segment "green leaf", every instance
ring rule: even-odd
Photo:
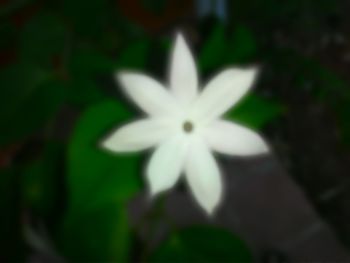
[[[102,91],[94,79],[88,77],[80,76],[76,76],[70,80],[68,84],[69,94],[69,102],[80,107],[84,107],[98,103],[106,99],[108,97]]]
[[[100,144],[107,135],[130,119],[131,115],[125,107],[119,103],[107,100],[91,107],[83,114],[77,124],[70,142],[68,152],[68,172],[69,208],[64,220],[61,243],[65,255],[73,261],[105,261],[125,262],[129,252],[130,231],[126,213],[126,203],[141,187],[141,174],[138,168],[139,156],[131,156],[115,155],[103,149]]]
[[[47,144],[41,157],[23,168],[22,173],[21,188],[25,206],[30,208],[37,214],[43,217],[49,216],[55,210],[55,203],[58,193],[57,181],[59,176],[61,176],[61,163],[63,155],[62,146],[55,143],[51,142]]]
[[[120,55],[118,59],[118,64],[119,68],[136,69],[141,69],[145,68],[147,60],[148,53],[150,45],[149,41],[145,40],[133,43],[129,46],[122,50]]]
[[[106,99],[107,96],[103,93],[96,78],[101,75],[111,75],[118,65],[115,62],[107,56],[102,53],[90,48],[81,48],[75,50],[72,53],[68,64],[69,78],[68,84],[69,88],[69,99],[72,104],[80,106],[86,106],[94,104]]]
[[[16,261],[17,262],[21,262],[24,260],[24,256],[25,246],[22,235],[20,217],[21,219],[20,210],[17,188],[18,184],[18,171],[13,168],[9,168],[0,170],[0,207],[3,216],[0,217],[0,235],[1,257],[1,261],[6,262]]]
[[[110,6],[111,2],[107,0],[93,0],[89,1],[79,0],[72,1],[70,0],[64,0],[60,2],[62,6],[62,10],[69,23],[73,26],[73,30],[81,36],[86,37],[92,37],[97,38],[105,33],[107,29],[107,26],[110,20],[112,12],[110,12],[114,6]]]
[[[70,259],[73,262],[127,262],[129,253],[130,241],[130,230],[126,213],[126,209],[115,203],[110,203],[99,206],[94,209],[86,210],[79,210],[79,213],[74,213],[74,216],[70,216],[63,227],[62,236],[62,247],[65,257]]]
[[[48,72],[43,70],[36,65],[25,63],[20,63],[7,68],[0,72],[0,80],[2,84],[0,91],[0,119],[1,127],[0,146],[25,137],[42,127],[57,111],[64,100],[65,96],[65,92],[63,84],[59,81],[55,80]]]
[[[103,53],[91,48],[79,48],[74,51],[71,57],[69,64],[69,71],[73,76],[78,75],[82,75],[87,76],[85,75],[104,73],[112,73],[118,65],[115,61]]]
[[[241,240],[236,236],[226,230],[209,226],[196,226],[181,230],[172,234],[169,239],[160,246],[152,257],[152,262],[246,262],[252,262],[252,257],[249,250],[242,240]]]
[[[282,114],[284,113],[285,109],[280,103],[273,101],[267,100],[263,98],[252,94],[247,96],[236,106],[230,111],[226,114],[226,118],[231,120],[242,124],[248,127],[255,129],[261,129],[265,125],[274,120]]]
[[[235,64],[239,64],[251,62],[252,58],[256,55],[257,51],[257,47],[255,39],[253,33],[246,27],[242,25],[238,25],[235,29],[231,38],[232,39],[228,39],[225,34],[225,29],[222,23],[217,23],[205,43],[200,53],[199,58],[199,65],[202,71],[212,70],[216,68],[230,65]]]
[[[104,202],[117,201],[124,202],[140,189],[140,181],[141,175],[138,169],[138,156],[114,155],[101,148],[100,144],[105,137],[110,133],[130,119],[131,115],[123,105],[114,101],[104,101],[88,109],[80,119],[75,129],[69,145],[68,158],[68,180],[71,205],[74,207],[79,206],[94,206]]]
[[[201,70],[205,71],[222,66],[224,60],[224,56],[226,56],[227,40],[226,40],[224,27],[222,23],[217,23],[217,24],[212,31],[210,35],[204,44],[199,56],[199,65]]]
[[[115,72],[119,69],[141,69],[145,67],[149,48],[149,41],[141,41],[131,44],[123,50],[121,52],[119,58],[113,59],[99,51],[90,48],[78,49],[74,51],[69,63],[69,71],[70,79],[69,81],[70,101],[74,104],[81,106],[85,106],[94,104],[106,99],[107,96],[103,93],[97,81],[98,76],[108,75],[112,77]]]
[[[225,56],[227,63],[231,63],[238,64],[250,62],[251,59],[256,55],[257,49],[256,41],[253,34],[250,29],[242,25],[240,25],[235,28],[232,38],[225,54]]]
[[[65,47],[65,45],[67,34],[65,26],[61,20],[57,16],[47,13],[43,13],[36,16],[27,23],[23,29],[20,35],[20,53],[21,59],[26,60],[44,63],[49,66],[52,61],[53,56],[62,53]]]

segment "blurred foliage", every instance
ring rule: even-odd
[[[55,208],[60,195],[58,186],[60,183],[59,177],[63,170],[62,165],[63,161],[64,148],[62,144],[55,142],[48,142],[43,151],[42,156],[25,165],[21,170],[22,175],[21,186],[22,195],[24,206],[29,208],[34,214],[45,219],[50,219],[55,213]]]
[[[129,201],[144,189],[141,177],[141,157],[134,155],[119,156],[101,149],[100,142],[109,132],[136,117],[118,92],[114,80],[115,71],[121,69],[144,71],[159,76],[163,74],[166,59],[164,50],[170,51],[171,36],[176,25],[168,25],[178,20],[176,15],[185,15],[187,9],[172,11],[172,6],[165,1],[140,1],[145,8],[138,13],[155,15],[167,11],[171,19],[158,20],[143,26],[134,22],[135,18],[122,11],[119,1],[96,0],[90,1],[65,1],[4,1],[0,14],[3,18],[0,27],[1,41],[0,88],[0,150],[18,143],[24,150],[5,158],[9,162],[0,160],[0,208],[4,215],[0,220],[0,245],[5,253],[0,255],[0,261],[20,261],[28,257],[29,250],[22,232],[24,225],[30,225],[30,219],[42,221],[49,230],[58,253],[62,255],[69,261],[105,261],[126,262],[139,257],[131,254],[146,247],[143,243],[136,247],[138,231],[131,225],[127,209]],[[334,112],[343,143],[350,145],[350,96],[347,82],[335,72],[319,62],[292,49],[268,44],[274,30],[283,27],[295,33],[292,29],[303,27],[305,32],[319,32],[320,21],[307,19],[310,9],[318,16],[326,12],[336,11],[336,1],[300,1],[254,0],[229,2],[229,21],[210,20],[210,28],[198,21],[198,66],[205,77],[231,65],[248,66],[263,61],[274,71],[275,77],[292,76],[293,92],[305,91],[305,85],[311,82],[314,88],[310,92],[312,98],[328,105]],[[251,262],[252,258],[247,248],[237,236],[220,228],[210,225],[191,227],[172,231],[164,242],[145,260],[154,262],[185,261],[213,262],[218,261],[241,262]],[[230,119],[262,132],[269,126],[279,121],[288,114],[287,100],[280,95],[278,86],[272,93],[266,85],[268,77],[263,64],[261,68],[261,79],[254,90],[225,116]],[[69,124],[68,118],[78,116],[68,136],[58,136]],[[299,21],[290,19],[304,12]],[[70,116],[64,115],[67,110]]]
[[[231,262],[251,262],[253,261],[249,250],[243,242],[233,234],[222,229],[202,225],[204,226],[194,226],[180,230],[172,234],[167,241],[160,246],[153,256],[152,262]]]
[[[128,156],[115,156],[102,151],[99,144],[106,133],[115,125],[119,125],[130,119],[130,114],[123,105],[115,101],[105,101],[88,109],[81,117],[75,129],[68,150],[68,182],[70,202],[70,207],[66,215],[63,233],[63,245],[68,252],[69,258],[73,260],[122,261],[126,261],[127,257],[130,231],[126,214],[126,205],[128,200],[141,189],[140,179],[137,158]]]
[[[22,60],[40,63],[49,67],[51,64],[53,57],[63,53],[67,36],[67,32],[66,27],[61,19],[56,15],[48,13],[39,14],[35,16],[25,24],[19,36],[19,55]]]
[[[233,33],[229,34],[225,33],[225,28],[222,23],[218,23],[211,32],[201,51],[199,58],[199,63],[200,67],[203,71],[212,70],[227,66],[233,64],[244,64],[252,62],[257,50],[256,42],[252,33],[248,28],[242,25],[237,25]]]
[[[11,65],[0,72],[0,77],[2,88],[0,91],[1,102],[0,119],[2,126],[0,141],[0,145],[4,145],[24,138],[40,128],[52,118],[64,101],[64,93],[61,82],[53,77],[48,70],[42,68],[32,63],[25,62]]]
[[[76,212],[77,207],[82,210],[85,206],[91,206],[98,205],[107,201],[117,201],[123,203],[130,198],[132,194],[138,191],[140,187],[137,165],[137,159],[134,157],[109,154],[102,150],[100,144],[107,131],[119,126],[129,120],[131,114],[125,110],[123,106],[114,101],[107,101],[91,107],[81,118],[75,129],[68,150],[68,182],[71,204]],[[92,196],[91,191],[96,193]]]
[[[238,105],[231,110],[226,114],[227,118],[245,125],[248,127],[255,129],[261,129],[265,125],[283,114],[287,109],[281,105],[282,104],[275,101],[269,100],[264,99],[256,95],[247,95]]]
[[[16,180],[18,176],[18,171],[15,169],[5,169],[0,172],[0,208],[2,212],[2,216],[0,218],[0,241],[1,251],[0,260],[5,262],[9,259],[16,261],[23,261],[25,256],[24,255],[25,247],[24,242],[21,235],[21,230],[22,225],[20,221],[20,209],[18,200],[20,199],[18,187],[19,188],[18,184]]]

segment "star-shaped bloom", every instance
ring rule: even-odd
[[[257,73],[256,69],[245,69],[231,68],[224,70],[208,82],[202,90],[200,89],[195,62],[187,45],[182,35],[178,34],[176,38],[171,60],[169,87],[165,87],[154,79],[146,75],[130,72],[119,72],[116,77],[127,94],[149,117],[124,125],[111,135],[103,142],[103,146],[109,150],[116,152],[127,152],[138,151],[154,147],[155,149],[149,161],[146,171],[147,180],[152,196],[172,188],[183,173],[189,187],[198,203],[208,214],[212,214],[218,206],[222,198],[223,192],[223,182],[219,168],[212,151],[230,155],[248,156],[267,152],[268,148],[260,136],[251,130],[221,118],[223,114],[239,101],[249,90],[254,82]]]

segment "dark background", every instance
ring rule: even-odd
[[[216,1],[68,0],[0,0],[0,262],[28,261],[35,262],[154,262],[199,262],[244,262],[347,261],[350,244],[350,168],[350,92],[349,88],[350,44],[350,1],[318,0],[250,0]],[[192,201],[189,190],[183,184],[150,203],[146,196],[142,168],[147,159],[145,153],[125,156],[111,155],[98,147],[98,143],[108,132],[140,114],[121,92],[112,75],[119,69],[134,69],[148,73],[160,80],[166,81],[169,54],[174,34],[180,30],[185,35],[196,57],[202,82],[227,66],[259,65],[261,72],[255,88],[237,107],[228,113],[226,117],[259,131],[270,144],[273,152],[267,156],[246,159],[219,157],[227,184],[227,196],[214,219],[208,219]]]

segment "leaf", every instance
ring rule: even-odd
[[[256,41],[252,32],[246,27],[242,25],[238,25],[235,29],[231,38],[229,40],[225,34],[225,29],[222,23],[218,22],[205,42],[199,56],[199,65],[201,70],[205,71],[212,70],[219,67],[228,66],[232,66],[232,64],[239,64],[251,62],[252,58],[257,54],[257,48]]]
[[[136,69],[141,69],[145,67],[146,65],[150,44],[147,40],[143,41],[136,42],[127,47],[123,50],[122,50],[120,55],[118,59],[118,64],[119,68]]]
[[[227,118],[233,121],[238,122],[248,127],[255,129],[261,129],[265,125],[274,120],[280,116],[284,113],[285,109],[282,105],[276,102],[267,100],[263,98],[252,94],[247,96],[237,105],[230,111],[226,114],[226,118]]]
[[[49,142],[46,146],[41,157],[23,168],[22,173],[21,187],[23,199],[26,207],[31,208],[33,212],[44,218],[50,216],[51,213],[55,212],[55,206],[58,195],[59,188],[58,187],[58,179],[61,174],[61,169],[63,153],[62,145],[56,144],[58,143]]]
[[[126,214],[126,209],[115,203],[110,203],[99,206],[92,210],[79,211],[79,213],[75,213],[74,216],[70,216],[66,222],[62,231],[63,235],[62,245],[65,256],[69,258],[73,262],[126,262],[129,254],[130,240],[130,230]]]
[[[153,262],[252,262],[252,257],[249,250],[242,240],[233,234],[223,229],[207,226],[194,226],[179,231],[172,234],[169,239],[162,244],[156,251],[151,260]]]
[[[74,51],[70,60],[69,65],[69,71],[73,76],[77,75],[81,76],[82,75],[86,75],[102,73],[111,73],[116,68],[118,64],[112,59],[103,53],[91,48],[79,48]]]
[[[106,99],[107,97],[100,86],[102,83],[97,81],[98,77],[103,76],[110,76],[114,82],[113,74],[119,69],[141,69],[145,67],[149,48],[149,41],[142,41],[131,44],[124,50],[122,50],[118,59],[113,59],[99,51],[92,49],[78,49],[74,51],[69,63],[69,67],[70,79],[69,83],[70,97],[70,101],[74,104],[81,106],[86,106],[94,104]]]
[[[252,32],[246,26],[240,25],[235,28],[232,38],[225,54],[226,62],[232,64],[230,63],[238,64],[250,62],[251,59],[256,55],[257,49],[256,41]]]
[[[51,119],[57,111],[64,100],[65,96],[65,92],[63,84],[57,80],[48,72],[43,70],[36,65],[28,63],[20,63],[7,68],[0,72],[0,80],[2,84],[0,91],[0,117],[1,129],[0,146],[17,140],[22,139],[40,128]]]
[[[110,20],[110,16],[113,12],[109,12],[113,6],[110,6],[111,1],[105,0],[90,0],[92,1],[77,0],[73,1],[69,0],[60,1],[63,13],[73,27],[73,30],[81,36],[90,38],[92,37],[97,38],[102,35],[106,32],[107,26]]]
[[[19,262],[24,260],[25,245],[22,237],[20,217],[20,211],[17,188],[18,182],[18,171],[13,168],[0,170],[0,207],[3,216],[0,217],[0,239],[1,253],[0,257],[1,261],[6,262],[17,261]]]
[[[98,83],[94,79],[87,77],[81,76],[77,76],[71,79],[68,84],[69,94],[69,102],[74,105],[81,107],[86,107],[100,102],[106,99],[108,97],[102,91]]]
[[[224,56],[226,56],[227,42],[225,35],[225,31],[222,23],[217,23],[217,24],[212,31],[210,35],[204,44],[199,56],[199,65],[201,70],[205,71],[222,66],[224,60]]]
[[[68,174],[69,208],[65,217],[62,230],[61,245],[66,256],[73,261],[108,261],[125,262],[129,252],[130,230],[126,213],[126,203],[140,188],[140,173],[138,167],[138,157],[114,155],[101,148],[100,144],[107,134],[127,121],[131,115],[125,107],[117,102],[108,100],[91,107],[82,115],[75,129],[69,145],[68,154]]]
[[[48,66],[52,62],[53,56],[63,52],[65,45],[67,34],[65,26],[59,17],[52,14],[46,13],[41,13],[29,21],[25,26],[22,31],[20,35],[20,58],[23,60],[35,61],[37,63],[43,63]]]
[[[69,145],[68,156],[68,181],[71,205],[80,209],[82,205],[87,206],[93,206],[99,203],[108,202],[116,200],[123,202],[132,196],[140,187],[140,175],[137,167],[138,161],[138,157],[134,156],[114,155],[104,150],[100,145],[103,139],[116,128],[128,121],[131,115],[123,105],[114,101],[104,101],[88,109],[80,119],[75,129]]]
[[[69,89],[69,99],[72,104],[80,106],[88,106],[99,102],[103,100],[107,97],[103,92],[97,81],[97,77],[101,75],[111,75],[117,66],[117,63],[107,56],[102,53],[90,48],[80,48],[73,51],[68,64],[69,77],[70,76],[68,83]]]

